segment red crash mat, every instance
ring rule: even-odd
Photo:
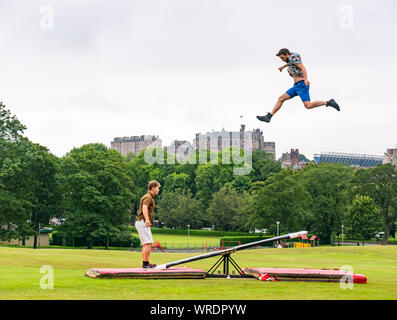
[[[332,270],[322,269],[297,269],[275,268],[244,268],[243,270],[245,274],[253,276],[258,279],[261,274],[268,274],[276,277],[281,280],[300,281],[316,281],[335,282],[339,282],[344,275],[347,282],[349,278],[353,280],[353,283],[367,283],[367,277],[361,274],[356,274],[343,271],[336,269]]]
[[[152,279],[183,279],[187,278],[192,279],[201,279],[205,278],[205,271],[198,269],[192,269],[184,267],[176,267],[163,270],[150,269],[136,268],[91,268],[86,271],[85,275],[92,278],[126,278],[135,279],[139,278]]]

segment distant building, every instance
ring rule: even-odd
[[[361,168],[368,168],[375,167],[383,163],[382,156],[378,155],[356,154],[338,153],[334,153],[330,152],[326,153],[314,154],[314,161],[317,163],[341,163],[352,167]]]
[[[174,154],[180,155],[184,157],[186,157],[193,152],[194,149],[192,144],[188,141],[184,140],[175,140],[170,144],[172,145],[164,147],[165,151],[169,153]]]
[[[205,134],[197,133],[193,143],[194,148],[198,150],[209,150],[219,152],[226,148],[235,147],[235,148],[257,150],[262,150],[270,154],[275,158],[275,142],[264,142],[263,132],[259,129],[256,129],[252,131],[245,131],[245,125],[241,125],[240,131],[231,132],[224,129],[217,131],[208,132]]]
[[[298,165],[299,159],[299,149],[291,149],[290,152],[282,153],[281,162],[283,167],[291,166],[294,167]]]
[[[397,166],[397,148],[392,148],[394,149],[388,149],[383,158],[383,164],[390,163],[396,166]]]
[[[52,233],[53,229],[49,228],[42,228],[44,229],[40,229],[39,236],[37,236],[37,245],[38,247],[43,246],[48,246],[50,245],[50,241],[49,234]],[[22,240],[16,239],[12,239],[9,241],[0,241],[0,244],[4,245],[23,246],[33,246],[34,244],[34,236],[31,236],[26,239]]]
[[[299,161],[300,156],[299,149],[291,149],[290,152],[282,153],[281,162],[282,167],[292,167],[295,169],[300,169],[306,166],[308,162],[304,161]]]
[[[114,141],[111,142],[111,149],[114,149],[120,152],[124,156],[131,152],[137,155],[142,151],[148,147],[162,147],[162,142],[159,138],[159,136],[149,135],[140,135],[142,136],[120,137],[114,138]]]

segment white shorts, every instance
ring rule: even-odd
[[[138,233],[142,244],[146,244],[153,243],[153,240],[151,231],[150,227],[146,227],[144,220],[140,220],[135,222],[136,229]]]

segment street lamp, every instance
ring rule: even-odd
[[[188,229],[188,250],[189,248],[189,235],[190,231],[189,233],[190,229],[190,225],[187,225]]]
[[[277,238],[279,235],[279,226],[280,222],[278,221],[276,222],[277,226]],[[277,241],[277,247],[279,245],[279,241]]]
[[[342,231],[342,241],[341,245],[343,246],[344,235],[343,232],[344,225],[343,224],[341,225]]]

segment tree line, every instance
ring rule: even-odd
[[[224,153],[216,153],[217,163],[200,163],[196,161],[154,163],[150,165],[145,159],[145,150],[138,155],[130,154],[124,157],[119,152],[99,143],[86,144],[79,148],[74,148],[63,157],[56,157],[45,147],[30,141],[24,134],[26,127],[0,102],[0,240],[22,239],[32,235],[37,238],[39,227],[47,225],[50,218],[55,217],[63,221],[61,229],[65,234],[85,237],[88,249],[99,239],[106,244],[113,238],[129,237],[128,225],[134,223],[140,198],[147,192],[147,183],[151,180],[158,180],[161,185],[161,192],[155,200],[156,206],[155,218],[162,227],[175,228],[198,228],[214,226],[216,230],[239,231],[265,230],[270,234],[275,234],[278,220],[280,234],[300,230],[306,230],[319,236],[323,243],[330,243],[332,235],[340,235],[342,223],[346,237],[357,239],[368,239],[378,231],[385,231],[385,242],[394,230],[397,216],[397,169],[391,164],[380,165],[375,168],[358,170],[339,164],[310,164],[298,171],[281,167],[281,163],[262,151],[253,151],[248,173],[244,175],[234,175],[234,167],[248,164],[223,163]],[[244,154],[243,150],[230,148],[230,153]],[[191,156],[197,160],[201,155],[196,150]],[[208,149],[205,155],[209,159],[214,156]],[[168,158],[176,156],[165,153]],[[160,151],[154,148],[152,154]]]

